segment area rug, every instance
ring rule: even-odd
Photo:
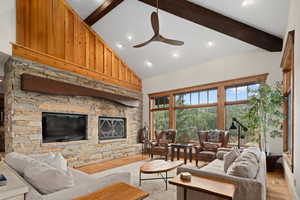
[[[143,181],[141,187],[139,187],[139,172],[140,166],[142,166],[146,161],[141,161],[134,163],[120,167],[91,175],[96,178],[115,173],[122,172],[129,172],[131,175],[131,184],[149,193],[150,194],[148,198],[145,199],[148,200],[172,200],[176,199],[176,186],[175,186],[168,184],[168,189],[166,192],[165,187],[165,183],[163,180],[159,180]],[[160,177],[158,174],[142,174],[142,178],[153,178]],[[176,174],[176,170],[171,171],[167,174],[170,176],[175,176]]]

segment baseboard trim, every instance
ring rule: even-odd
[[[294,200],[300,200],[295,187],[294,182],[295,182],[294,175],[291,170],[288,164],[284,158],[283,160],[284,174],[286,182],[287,182],[289,190],[290,190],[291,195],[292,195]]]

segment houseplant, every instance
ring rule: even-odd
[[[259,88],[257,90],[253,90],[249,91],[251,95],[248,104],[249,108],[244,117],[247,122],[247,126],[250,130],[250,132],[254,133],[258,139],[262,151],[267,151],[266,147],[267,145],[267,136],[268,134],[273,138],[282,136],[282,124],[284,117],[282,110],[282,106],[285,98],[282,93],[282,86],[280,83],[276,83],[275,86],[270,86],[265,83],[261,83]]]

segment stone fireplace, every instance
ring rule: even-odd
[[[70,166],[78,166],[139,153],[141,150],[141,145],[137,143],[138,133],[142,127],[142,93],[110,85],[97,81],[72,73],[13,57],[11,57],[6,64],[5,69],[5,144],[6,152],[19,152],[27,154],[35,154],[52,151],[60,152],[68,159]],[[94,89],[108,92],[114,94],[119,94],[138,99],[138,106],[134,107],[127,106],[105,99],[86,96],[74,96],[52,95],[35,92],[28,92],[21,89],[21,77],[24,73],[36,76]],[[42,133],[43,129],[42,124],[43,113],[61,113],[87,116],[86,139],[77,141],[65,141],[44,143]]]

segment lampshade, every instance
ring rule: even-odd
[[[234,122],[232,122],[230,129],[231,130],[236,130],[238,128],[236,127]]]

